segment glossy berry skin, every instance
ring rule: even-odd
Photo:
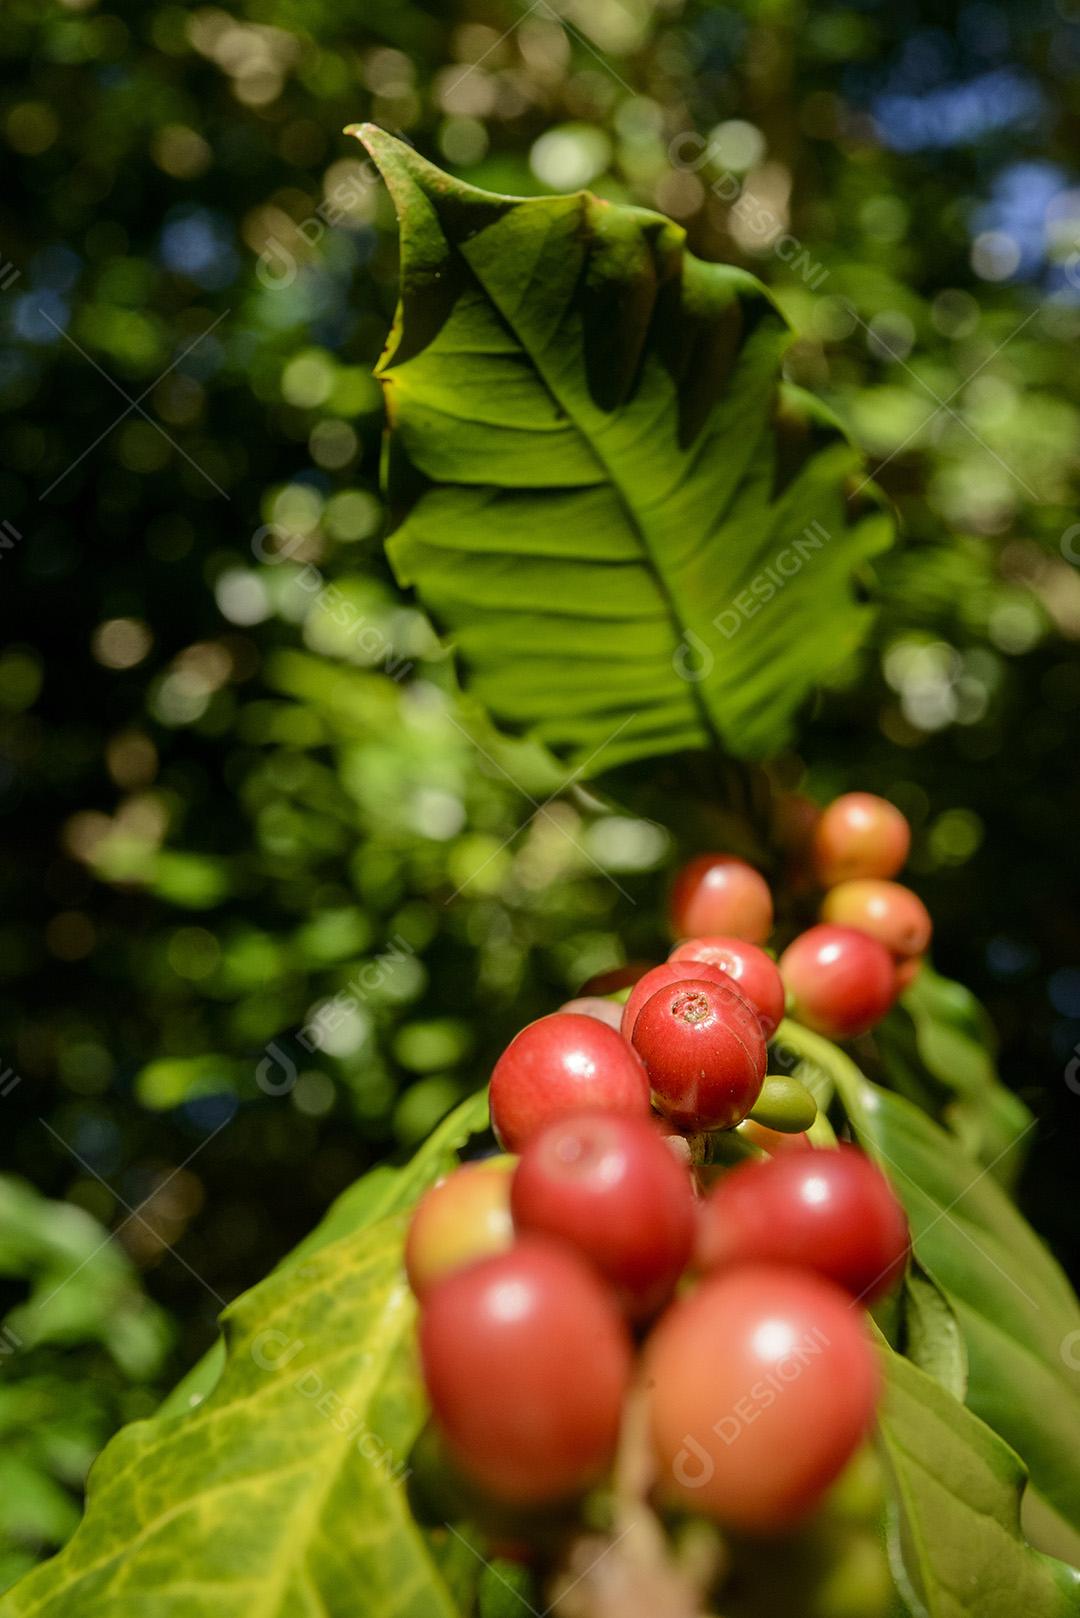
[[[779,968],[791,1001],[792,1014],[806,1026],[835,1040],[846,1040],[868,1030],[888,1012],[896,997],[895,962],[882,943],[855,929],[820,923],[798,936],[780,958]]]
[[[813,1509],[865,1437],[872,1423],[879,1390],[878,1362],[861,1316],[844,1293],[816,1275],[771,1265],[748,1265],[706,1281],[692,1295],[676,1302],[660,1321],[645,1347],[645,1372],[652,1439],[660,1465],[661,1491],[730,1527],[753,1533],[774,1533],[789,1528]]]
[[[581,996],[564,1003],[558,1008],[560,1013],[570,1013],[593,1017],[619,1032],[621,1028],[623,1005],[616,1001],[600,996]]]
[[[771,811],[772,839],[783,852],[801,862],[809,856],[815,830],[821,816],[821,811],[817,804],[803,793],[782,792],[774,798]]]
[[[929,946],[932,933],[932,919],[921,899],[909,889],[893,881],[865,878],[840,883],[826,894],[820,912],[823,921],[857,929],[875,938],[900,960],[922,955]]]
[[[544,1235],[569,1243],[615,1287],[629,1315],[638,1320],[649,1317],[669,1298],[692,1253],[696,1232],[697,1209],[688,1169],[679,1163],[654,1122],[606,1113],[585,1113],[552,1122],[531,1139],[524,1149],[511,1186],[511,1207],[517,1232]]]
[[[411,1220],[405,1246],[405,1268],[413,1292],[421,1301],[434,1284],[463,1265],[507,1249],[513,1242],[514,1230],[510,1207],[511,1176],[518,1160],[508,1155],[463,1165],[427,1191],[418,1204]]]
[[[580,996],[607,996],[632,986],[650,969],[650,961],[633,961],[594,975],[587,980],[578,991]]]
[[[785,1005],[785,989],[776,963],[759,946],[732,936],[715,935],[687,940],[677,945],[669,957],[669,964],[695,962],[712,965],[724,974],[757,1012],[766,1038],[772,1035],[784,1015]]]
[[[762,943],[768,938],[773,926],[773,904],[770,889],[761,874],[745,861],[727,854],[705,854],[690,860],[678,873],[671,892],[670,917],[672,932],[676,938],[683,939],[708,934],[733,935],[753,943]]]
[[[726,982],[725,976],[719,967],[704,962],[695,967],[684,966],[670,960],[652,968],[637,981],[622,1008],[621,1030],[625,1038],[631,1039],[638,1014],[643,1006],[659,989],[691,977],[699,977],[721,984]]]
[[[853,1145],[843,1144],[834,1149],[796,1153],[740,1164],[720,1180],[701,1209],[698,1254],[701,1267],[711,1269],[758,1261],[787,1264],[825,1276],[867,1307],[898,1284],[905,1267],[909,1245],[907,1218],[887,1179],[871,1159]]]
[[[647,1116],[649,1112],[649,1084],[642,1063],[627,1041],[615,1030],[593,1016],[559,1012],[534,1021],[516,1036],[498,1060],[492,1075],[489,1095],[492,1126],[503,1149],[516,1153],[550,1119],[586,1108]]]
[[[420,1319],[419,1340],[424,1378],[436,1423],[454,1460],[473,1481],[499,1501],[535,1506],[569,1496],[593,1483],[609,1465],[616,1446],[622,1406],[631,1375],[631,1347],[625,1327],[609,1289],[576,1254],[546,1239],[524,1236],[509,1251],[458,1271],[433,1288]]]
[[[634,1024],[633,1043],[646,1066],[655,1106],[679,1128],[688,1132],[732,1128],[751,1110],[760,1093],[767,1066],[766,1044],[755,1014],[733,988],[704,979],[690,979],[663,987],[646,1002]]]
[[[869,793],[853,792],[837,797],[823,812],[813,832],[813,860],[816,877],[822,886],[831,887],[843,881],[858,878],[890,878],[899,871],[907,858],[910,846],[910,828],[905,816],[888,801]]]
[[[806,1132],[785,1133],[761,1124],[751,1118],[746,1118],[737,1128],[738,1135],[769,1155],[794,1151],[803,1152],[815,1150]]]
[[[771,813],[771,839],[782,856],[782,883],[792,897],[809,893],[816,885],[813,869],[813,835],[822,810],[805,795],[795,793],[780,793],[774,798]]]
[[[898,962],[896,967],[895,978],[895,984],[897,996],[905,992],[917,979],[921,971],[923,963],[921,958],[912,958]]]

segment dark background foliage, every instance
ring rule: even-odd
[[[12,1179],[0,1208],[0,1299],[8,1315],[0,1392],[2,1580],[69,1532],[84,1467],[115,1425],[144,1409],[209,1343],[220,1304],[260,1277],[370,1161],[414,1145],[455,1100],[483,1081],[501,1041],[598,969],[662,949],[659,900],[686,806],[584,793],[527,743],[496,737],[456,694],[451,667],[381,558],[380,399],[369,374],[393,313],[397,249],[388,202],[344,124],[370,117],[476,184],[522,193],[590,186],[678,217],[698,252],[748,264],[772,286],[800,333],[789,368],[844,415],[899,509],[906,541],[868,584],[882,606],[871,641],[820,695],[772,779],[822,797],[856,784],[893,796],[916,826],[913,878],[937,918],[936,964],[984,998],[1002,1035],[1002,1073],[1039,1116],[1022,1200],[1064,1259],[1076,1265],[1074,1178],[1080,985],[1073,836],[1080,817],[1075,731],[1080,701],[1080,536],[1074,506],[1080,423],[1080,182],[1076,170],[1080,30],[1069,4],[720,5],[618,0],[517,7],[499,0],[186,6],[126,0],[8,0],[0,20],[3,199],[0,205],[0,580],[9,615],[0,644],[2,860],[0,1120]],[[295,1034],[349,983],[361,985],[313,1053]]]

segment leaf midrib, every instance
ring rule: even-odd
[[[611,489],[632,532],[637,536],[643,558],[656,581],[674,637],[673,655],[693,626],[682,621],[678,604],[645,529],[610,461],[586,431],[577,412],[554,384],[538,356],[527,343],[512,319],[499,305],[459,244],[451,241],[444,231],[443,237],[449,252],[456,253],[497,318],[506,328],[530,362],[552,401],[564,414],[604,471],[606,483]],[[724,755],[723,741],[701,688],[703,682],[685,681],[690,700],[698,710],[703,727],[716,751]],[[579,193],[579,230],[587,242],[588,230],[586,193]],[[640,367],[644,367],[658,305],[654,302],[649,319],[649,333],[642,346]],[[587,276],[588,262],[586,246],[576,292]],[[723,509],[728,510],[734,495],[734,489]],[[559,329],[564,324],[560,314]]]
[[[334,1434],[339,1438],[337,1458],[326,1470],[326,1480],[314,1493],[314,1499],[289,1521],[302,1524],[300,1528],[292,1526],[282,1535],[287,1552],[270,1565],[270,1577],[252,1580],[220,1581],[226,1588],[252,1586],[268,1590],[267,1599],[273,1604],[265,1610],[288,1618],[282,1604],[288,1595],[290,1581],[296,1568],[307,1571],[307,1551],[323,1508],[339,1478],[351,1444],[351,1434]],[[50,1590],[23,1611],[23,1618],[45,1610],[49,1602],[65,1589],[72,1590],[119,1559],[126,1559],[139,1544],[195,1507],[216,1496],[259,1485],[259,1476],[248,1479],[231,1478],[201,1491],[195,1499],[187,1498],[142,1526],[138,1534],[109,1555],[78,1570],[74,1578],[58,1590]],[[407,1308],[408,1298],[402,1281],[398,1297],[390,1299],[381,1319],[378,1342],[363,1354],[355,1381],[350,1384],[350,1400],[363,1400],[357,1407],[366,1408],[366,1395],[373,1393],[386,1369],[386,1358],[398,1337],[401,1313]],[[301,1461],[258,1475],[278,1477],[318,1465],[313,1456],[305,1456]],[[146,1457],[144,1453],[107,1482],[111,1492]],[[204,1419],[231,1413],[246,1401],[228,1402],[205,1412]],[[452,1611],[449,1592],[433,1563],[430,1577]],[[291,1555],[301,1533],[299,1555]],[[261,1319],[276,1319],[276,1310]],[[293,1296],[288,1305],[290,1310],[296,1306]]]

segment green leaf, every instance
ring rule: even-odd
[[[894,1506],[890,1533],[894,1574],[914,1614],[931,1618],[1073,1618],[1080,1613],[1080,1574],[1027,1546],[1020,1530],[1020,1501],[1026,1474],[1017,1457],[995,1434],[917,1367],[894,1353],[886,1352],[886,1394],[878,1420],[879,1442],[891,1477]]]
[[[399,581],[412,585],[456,646],[474,691],[501,723],[527,730],[586,774],[644,757],[712,746],[749,757],[776,749],[813,684],[857,645],[869,626],[869,609],[854,598],[853,576],[891,541],[892,529],[872,490],[847,498],[864,480],[859,457],[821,405],[778,380],[790,334],[764,287],[741,269],[699,261],[686,250],[684,231],[659,215],[580,194],[526,199],[495,196],[453,180],[369,124],[358,131],[385,176],[397,207],[402,237],[401,300],[379,371],[391,426],[385,476],[399,524],[388,545]]]
[[[1061,1269],[986,1168],[973,1163],[959,1144],[909,1101],[869,1082],[842,1051],[793,1023],[782,1024],[780,1038],[832,1074],[841,1101],[861,1144],[882,1163],[906,1209],[918,1262],[945,1295],[963,1334],[968,1363],[967,1405],[1016,1450],[1029,1469],[1034,1485],[1068,1523],[1080,1524],[1080,1307]]]
[[[412,1356],[413,1303],[400,1266],[406,1208],[454,1162],[455,1149],[486,1122],[486,1098],[480,1094],[456,1109],[405,1169],[377,1171],[341,1197],[320,1228],[265,1281],[225,1311],[225,1359],[214,1387],[185,1415],[165,1414],[125,1429],[108,1447],[91,1475],[86,1518],[64,1553],[23,1580],[0,1605],[3,1618],[122,1618],[136,1611],[145,1618],[301,1618],[308,1613],[348,1618],[363,1610],[394,1618],[454,1618],[458,1610],[409,1510],[402,1479],[423,1412]]]
[[[986,1011],[965,986],[939,975],[927,963],[898,1006],[876,1034],[891,1081],[905,1094],[946,1123],[973,1156],[989,1167],[1001,1183],[1011,1190],[1023,1164],[1025,1146],[1034,1121],[1023,1101],[1001,1083],[995,1066],[996,1036]]]
[[[904,1285],[904,1354],[957,1400],[964,1401],[967,1387],[967,1363],[963,1337],[955,1315],[942,1291],[916,1264],[911,1264]]]

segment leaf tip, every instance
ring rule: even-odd
[[[374,123],[365,121],[350,124],[345,127],[343,132],[358,139],[370,150],[375,146],[393,139],[386,132]]]
[[[438,190],[446,185],[446,177],[419,155],[409,141],[396,137],[375,123],[364,122],[351,124],[343,131],[359,140],[393,193],[410,181],[424,189]]]

